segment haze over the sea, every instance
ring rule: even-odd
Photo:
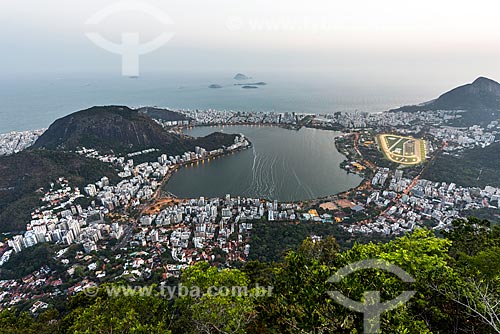
[[[86,107],[109,104],[170,106],[180,108],[201,108],[322,112],[349,110],[381,111],[388,108],[431,100],[451,88],[471,81],[480,76],[499,80],[500,36],[499,4],[489,0],[465,1],[448,0],[407,2],[394,0],[356,1],[319,0],[314,2],[282,0],[231,1],[227,0],[141,1],[92,0],[67,2],[62,0],[1,1],[0,10],[2,56],[0,62],[0,132],[46,127],[57,118]],[[154,50],[139,57],[140,78],[133,80],[122,76],[122,58],[120,54],[110,52],[90,39],[88,33],[97,34],[110,43],[120,45],[126,32],[137,34],[142,45],[166,33],[171,37]],[[227,85],[238,71],[270,85],[249,91],[237,87],[208,90],[209,84]],[[127,8],[130,3],[139,4],[139,9]],[[96,15],[100,18],[96,24],[89,23]],[[150,13],[169,19],[160,20]],[[144,12],[144,5],[153,10]]]
[[[427,86],[418,87],[412,84],[377,84],[367,81],[358,81],[312,73],[269,72],[265,73],[244,72],[253,78],[247,82],[264,81],[267,85],[251,90],[235,86],[234,73],[230,72],[198,73],[166,72],[164,73],[147,73],[136,79],[113,75],[93,74],[45,75],[19,76],[14,81],[7,77],[0,78],[0,133],[18,130],[27,130],[47,127],[56,119],[76,111],[96,105],[158,106],[162,107],[200,109],[226,109],[250,111],[266,111],[320,113],[331,113],[339,111],[353,111],[357,110],[372,112],[382,111],[408,104],[418,103],[434,97],[438,90]],[[207,88],[214,83],[224,86],[218,89]]]

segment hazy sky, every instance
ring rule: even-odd
[[[0,5],[0,41],[2,53],[0,67],[3,73],[29,74],[35,72],[107,72],[120,71],[121,58],[96,46],[85,36],[85,32],[98,32],[107,40],[120,41],[122,32],[139,32],[143,42],[153,39],[164,30],[173,33],[173,38],[161,48],[141,58],[141,71],[177,70],[182,71],[265,71],[269,70],[306,71],[356,78],[370,77],[391,80],[414,80],[421,83],[429,79],[442,81],[444,87],[451,83],[472,81],[478,74],[500,79],[500,3],[496,1],[426,0],[412,1],[390,0],[311,0],[307,1],[287,0],[214,0],[144,1],[169,17],[174,24],[165,25],[144,13],[136,12],[123,12],[110,16],[95,26],[85,24],[92,15],[106,7],[121,2],[106,0],[3,0]]]

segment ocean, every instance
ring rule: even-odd
[[[55,120],[76,111],[96,105],[126,105],[132,107],[149,106],[168,107],[176,109],[205,109],[321,113],[331,113],[339,111],[359,111],[377,112],[404,105],[422,102],[434,97],[427,86],[416,90],[414,85],[396,84],[382,84],[374,82],[349,80],[323,75],[287,73],[244,73],[253,78],[245,82],[263,81],[268,84],[257,89],[244,89],[233,84],[240,82],[233,79],[234,73],[169,73],[144,74],[137,79],[122,77],[118,75],[90,74],[55,75],[39,74],[16,76],[6,76],[0,79],[0,133],[46,128]],[[222,85],[219,89],[207,88],[211,84]]]

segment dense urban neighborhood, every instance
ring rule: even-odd
[[[0,334],[500,334],[500,26],[498,1],[220,1],[100,0],[90,1],[2,1],[0,111]]]
[[[163,279],[178,278],[182,270],[195,263],[205,261],[221,267],[230,267],[247,261],[252,250],[250,244],[256,223],[292,222],[298,224],[336,224],[349,233],[395,237],[420,227],[448,231],[453,220],[476,210],[497,210],[500,206],[500,190],[497,183],[480,188],[422,178],[425,170],[437,154],[456,155],[475,148],[484,148],[495,143],[500,126],[497,120],[484,126],[454,127],[449,123],[461,117],[458,111],[365,113],[337,113],[332,115],[204,110],[179,110],[178,114],[184,116],[177,120],[155,120],[171,133],[181,133],[185,127],[224,125],[263,125],[299,129],[303,126],[344,131],[333,144],[347,157],[341,167],[366,178],[359,187],[327,198],[308,201],[282,203],[270,198],[245,198],[231,194],[221,198],[200,198],[182,199],[165,191],[162,185],[183,166],[193,165],[250,147],[252,143],[242,135],[238,135],[231,146],[208,151],[203,146],[181,155],[158,154],[156,161],[143,161],[142,157],[149,157],[160,151],[155,147],[122,155],[102,153],[91,147],[82,147],[74,152],[84,157],[98,160],[113,167],[121,181],[113,184],[106,175],[80,189],[62,175],[39,191],[41,205],[32,211],[24,233],[11,235],[2,243],[0,265],[6,265],[15,254],[25,252],[37,244],[53,245],[53,260],[61,270],[54,271],[46,266],[27,273],[20,279],[5,279],[0,282],[3,308],[36,299],[41,301],[31,305],[30,312],[35,313],[47,307],[47,296],[75,294],[88,286],[121,278],[131,282],[148,280],[158,276]],[[375,139],[381,133],[415,137],[422,141],[424,161],[413,166],[397,165],[386,159]],[[6,156],[28,148],[44,131],[11,132],[0,136],[0,152]]]

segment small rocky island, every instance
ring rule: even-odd
[[[241,73],[237,73],[234,77],[234,80],[248,80],[252,78],[250,77],[249,77]]]
[[[264,86],[268,84],[265,82],[256,82],[254,83],[244,83],[246,84],[239,83],[233,85],[237,86]]]

